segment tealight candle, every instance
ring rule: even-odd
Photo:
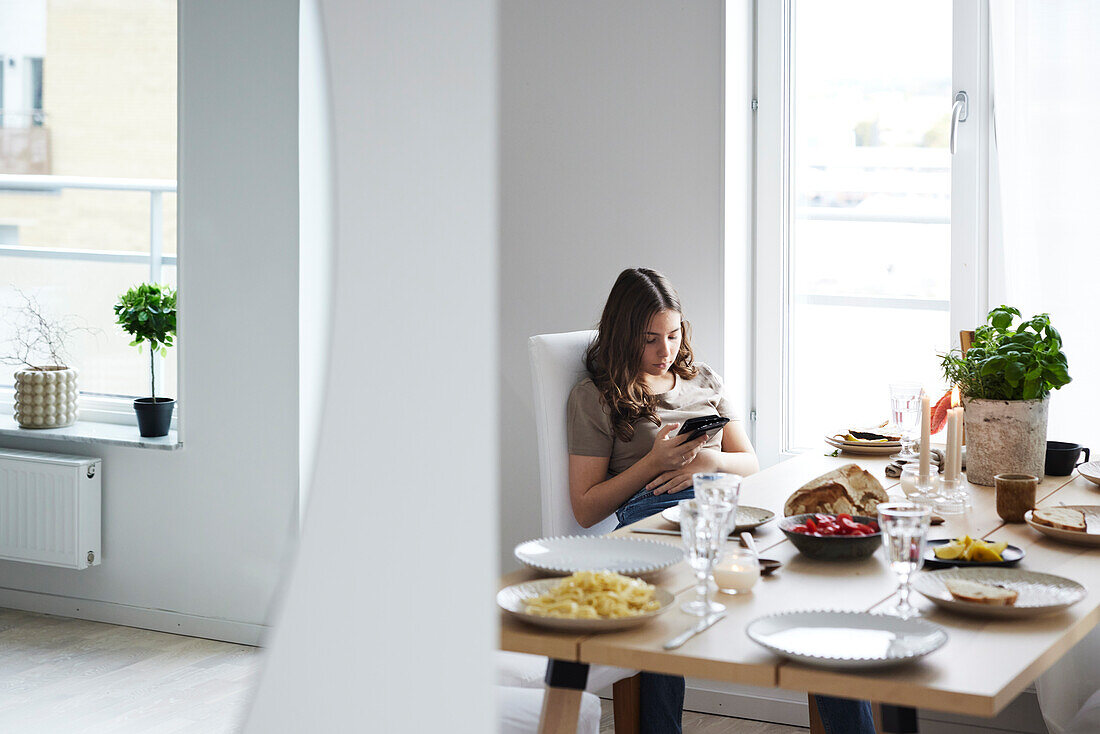
[[[728,594],[736,594],[749,592],[760,577],[760,569],[758,560],[755,554],[745,549],[732,549],[725,554],[714,567],[713,576],[716,584],[721,591]]]

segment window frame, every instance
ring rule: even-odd
[[[756,42],[755,51],[755,237],[753,241],[754,324],[752,387],[755,444],[763,467],[802,453],[789,445],[789,345],[791,290],[790,244],[793,225],[792,186],[793,139],[792,134],[794,13],[796,0],[755,3]],[[952,161],[951,196],[951,277],[949,310],[950,344],[958,346],[958,332],[983,321],[988,308],[988,183],[990,131],[989,38],[989,1],[953,0],[952,93],[965,89],[969,97],[969,116],[959,127],[956,153]]]

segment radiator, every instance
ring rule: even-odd
[[[54,454],[0,449],[0,560],[10,560],[76,569],[83,569],[100,563],[101,523],[101,459]]]

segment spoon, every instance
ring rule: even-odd
[[[759,557],[759,553],[754,539],[750,533],[746,531],[741,534],[741,539],[743,543],[757,558],[762,576],[767,576],[772,574],[782,566],[782,563],[776,560],[763,558]]]

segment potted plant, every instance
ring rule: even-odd
[[[17,290],[24,302],[22,306],[14,308],[9,319],[12,334],[9,351],[0,361],[20,367],[14,373],[15,388],[13,418],[20,427],[35,429],[64,427],[74,423],[78,415],[77,370],[67,365],[67,342],[77,331],[93,331],[75,323],[75,317],[51,318],[36,298]]]
[[[964,355],[956,349],[942,356],[942,367],[949,384],[958,385],[962,396],[967,440],[967,479],[976,484],[993,486],[996,473],[1020,472],[1042,477],[1045,462],[1047,417],[1050,391],[1071,382],[1060,335],[1050,322],[1049,315],[1044,313],[1025,320],[1018,309],[1002,305],[989,312],[986,323],[975,330],[973,343]],[[1014,329],[1015,318],[1022,318]]]
[[[176,332],[176,292],[168,286],[144,283],[130,289],[120,297],[114,308],[118,323],[133,339],[129,346],[137,346],[140,354],[144,342],[149,342],[151,389],[151,397],[135,399],[134,404],[140,435],[144,437],[167,436],[175,403],[174,399],[156,396],[155,383],[155,357],[158,352],[165,357],[168,347],[172,347]]]

